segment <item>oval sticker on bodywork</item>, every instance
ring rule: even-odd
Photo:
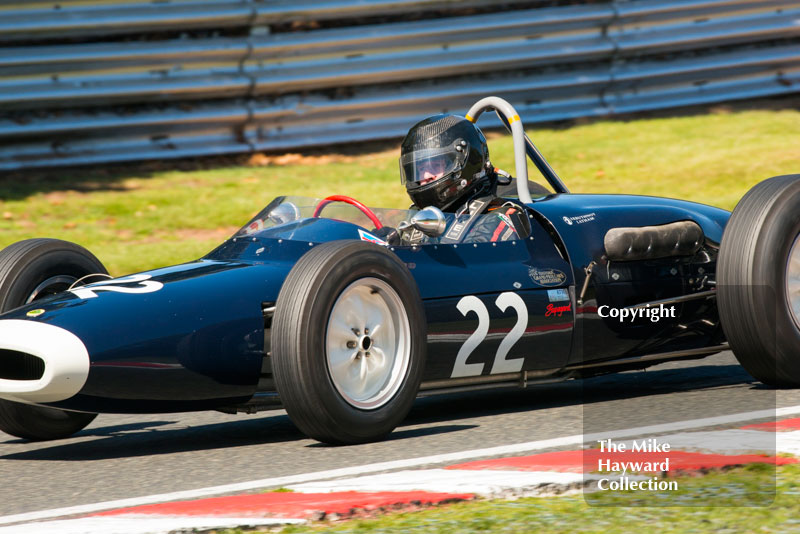
[[[529,271],[530,277],[534,283],[543,286],[555,286],[560,285],[566,282],[566,274],[560,270],[554,269],[538,269],[530,266]]]
[[[27,317],[31,317],[33,318],[38,317],[45,313],[45,309],[35,309],[27,312],[26,315]]]

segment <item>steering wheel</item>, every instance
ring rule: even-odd
[[[317,205],[313,214],[313,217],[317,218],[324,207],[334,201],[343,202],[352,205],[360,210],[363,214],[369,218],[371,222],[375,225],[375,229],[381,229],[383,225],[372,210],[359,201],[347,196],[341,195],[333,195],[325,198]]]

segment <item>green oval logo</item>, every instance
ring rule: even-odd
[[[25,314],[29,317],[38,317],[45,313],[45,309],[33,309],[35,310],[31,310]]]

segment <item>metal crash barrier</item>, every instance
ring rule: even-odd
[[[800,92],[800,0],[618,0],[609,2],[565,0],[535,1],[464,0],[270,0],[127,0],[0,0],[0,170],[277,150],[401,137],[418,118],[437,112],[463,113],[476,99],[492,93],[511,102],[526,123],[598,116]]]

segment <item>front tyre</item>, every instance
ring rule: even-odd
[[[426,331],[423,307],[415,281],[405,265],[393,254],[381,246],[358,241],[337,241],[316,246],[299,260],[287,277],[276,302],[271,335],[272,368],[278,392],[290,418],[303,433],[317,440],[333,444],[354,444],[382,439],[405,418],[416,396],[425,362]]]
[[[0,313],[4,312],[66,290],[79,279],[91,274],[108,274],[100,261],[86,249],[70,242],[53,239],[30,239],[15,243],[0,251]],[[34,441],[65,438],[81,430],[94,420],[97,414],[76,412],[0,400],[0,430],[11,435]]]
[[[721,245],[717,268],[718,294],[717,299],[722,326],[732,350],[743,367],[755,378],[766,384],[778,387],[800,387],[800,175],[786,175],[768,179],[754,186],[737,204],[725,229]]]

